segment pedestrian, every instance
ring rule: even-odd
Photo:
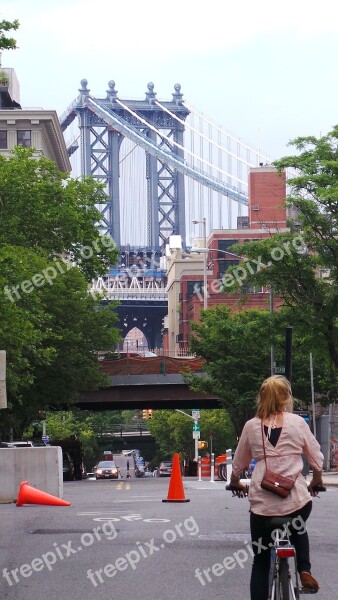
[[[312,505],[313,486],[323,486],[322,477],[323,457],[320,446],[304,419],[292,413],[293,403],[291,388],[288,380],[279,374],[268,378],[262,383],[257,399],[257,409],[256,416],[247,422],[243,429],[234,457],[230,486],[240,493],[246,493],[246,487],[240,483],[240,476],[243,469],[247,468],[252,459],[256,460],[249,487],[250,523],[252,547],[254,555],[250,585],[251,600],[266,600],[268,596],[270,562],[271,530],[268,526],[266,517],[286,516],[291,518],[290,541],[296,547],[297,565],[304,593],[316,593],[320,586],[311,573],[309,541],[305,523],[311,513]],[[284,498],[261,487],[261,483],[266,469],[294,480],[294,484],[288,496]],[[309,487],[302,473],[303,463],[303,452],[312,467],[313,474]],[[303,524],[302,528],[295,529],[296,521]],[[263,447],[265,450],[267,468],[265,463]]]

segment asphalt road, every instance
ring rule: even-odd
[[[184,495],[190,502],[178,503],[161,502],[168,497],[169,478],[124,479],[116,481],[98,481],[66,482],[64,486],[64,499],[71,501],[71,507],[0,505],[0,596],[1,600],[156,600],[228,600],[249,599],[249,581],[251,567],[248,500],[233,498],[225,489],[224,482],[200,482],[192,478],[183,478]],[[331,600],[337,597],[338,581],[337,557],[338,549],[338,487],[331,487],[313,502],[313,511],[308,524],[312,553],[312,571],[319,580],[321,588],[317,596],[318,600]],[[226,559],[229,568],[222,570],[218,565]]]

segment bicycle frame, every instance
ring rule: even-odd
[[[274,542],[271,548],[271,564],[269,578],[269,600],[299,600],[300,591],[295,548],[291,543],[286,529],[273,529],[274,538]],[[294,576],[291,575],[290,566],[290,559],[293,563]]]

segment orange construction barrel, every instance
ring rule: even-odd
[[[201,460],[201,477],[209,477],[210,479],[211,473],[211,461],[210,457],[203,457]]]
[[[223,463],[226,463],[226,454],[222,454],[222,455],[217,456],[215,460],[215,479],[220,480],[221,480],[221,477],[219,475],[219,465]]]

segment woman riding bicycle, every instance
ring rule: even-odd
[[[257,409],[256,416],[245,424],[234,457],[230,485],[241,493],[246,491],[246,487],[240,483],[240,475],[243,469],[247,467],[253,458],[257,461],[251,478],[249,492],[251,537],[254,556],[250,584],[251,600],[267,600],[268,596],[270,562],[271,530],[268,526],[268,517],[286,516],[290,517],[290,539],[296,550],[298,570],[304,592],[315,593],[320,589],[318,583],[311,574],[311,568],[308,536],[305,523],[311,512],[312,506],[312,487],[322,485],[322,470],[324,458],[318,443],[304,419],[292,413],[293,401],[289,381],[283,376],[275,375],[266,379],[261,386],[257,399]],[[263,446],[262,424],[266,459],[269,470],[294,480],[294,485],[286,499],[260,487],[266,469]],[[308,488],[306,480],[302,474],[303,464],[303,453],[313,470],[313,477]],[[291,527],[297,521],[298,527]],[[299,523],[303,523],[303,528],[299,527]]]

